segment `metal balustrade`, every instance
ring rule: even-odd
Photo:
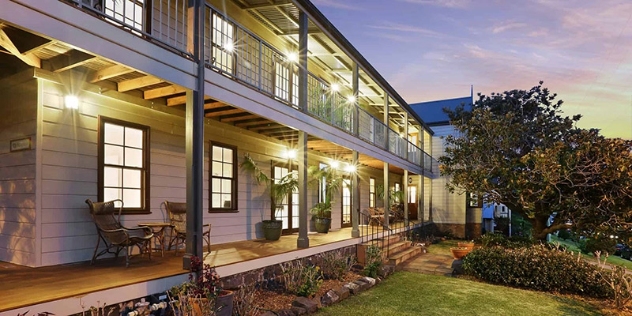
[[[207,4],[204,31],[204,61],[207,67],[236,80],[284,103],[298,109],[298,66],[285,55],[250,31]],[[351,103],[339,92],[332,92],[328,83],[308,72],[308,102],[305,111],[320,120],[358,137],[380,148],[387,149],[397,156],[419,165],[423,164],[425,170],[432,171],[432,157],[404,138],[397,132],[363,109]],[[187,0],[59,0],[63,2],[69,2],[137,35],[151,40],[185,55],[190,55],[187,51]],[[358,119],[357,130],[353,123]]]

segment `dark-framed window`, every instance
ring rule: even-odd
[[[108,201],[122,198],[124,206],[123,211],[126,214],[145,214],[150,213],[149,200],[150,175],[149,152],[149,127],[120,120],[99,116],[98,145],[98,201]]]
[[[238,210],[237,199],[238,176],[237,169],[237,147],[210,141],[210,167],[209,186],[210,190],[209,205],[209,212],[235,212]]]
[[[376,199],[376,189],[375,178],[371,177],[369,180],[369,207],[375,207]]]

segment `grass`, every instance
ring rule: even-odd
[[[632,269],[632,261],[614,255],[610,255],[607,259],[607,263],[611,265],[616,265],[625,267],[627,269]],[[559,243],[566,246],[569,251],[580,252],[579,248],[577,247],[576,243],[570,240],[564,240],[560,239],[556,236],[552,235],[551,240],[552,243]],[[582,253],[582,257],[586,260],[596,263],[596,259],[593,255],[587,254]]]
[[[457,247],[457,243],[461,241],[457,240],[444,240],[446,241],[441,241],[435,244],[433,244],[429,245],[429,250],[427,250],[431,253],[438,254],[447,255],[451,256],[450,248],[453,247]]]
[[[408,272],[397,272],[383,282],[379,286],[327,308],[322,309],[317,315],[342,315],[357,316],[376,315],[382,316],[409,315],[558,315],[602,315],[597,309],[589,304],[568,298],[555,296],[551,294],[522,290],[456,278],[450,278],[443,276],[419,274]]]

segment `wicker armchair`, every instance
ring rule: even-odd
[[[184,244],[186,241],[186,203],[181,203],[165,201],[164,203],[167,211],[172,228],[172,238],[168,245],[169,251],[175,242],[175,250],[177,255],[180,244]],[[207,249],[210,254],[211,251],[210,240],[211,224],[204,224],[202,237],[207,244]]]
[[[92,202],[89,198],[85,202],[87,203],[98,233],[98,239],[91,262],[93,264],[98,257],[107,253],[114,254],[117,259],[121,250],[126,249],[126,267],[129,266],[130,249],[137,245],[141,254],[148,249],[153,235],[151,229],[147,227],[131,228],[127,228],[121,225],[120,220],[121,212],[123,208],[123,201],[119,199],[106,202]],[[106,248],[97,254],[98,249],[101,241],[105,244]],[[147,251],[150,261],[151,259],[151,251]],[[117,208],[114,202],[119,202],[120,206]]]

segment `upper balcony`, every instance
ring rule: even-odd
[[[211,0],[206,3],[204,39],[204,61],[206,67],[288,106],[301,111],[325,123],[423,168],[431,173],[433,160],[429,154],[431,131],[386,81],[309,1],[301,0]],[[188,0],[60,0],[119,27],[129,32],[186,58],[193,59],[189,48],[192,32],[189,27]],[[296,129],[274,122],[272,118],[266,118],[210,99],[205,108],[206,116],[272,137],[291,142],[298,137]],[[299,109],[297,56],[299,36],[299,14],[302,10],[308,17],[308,59],[307,108]],[[184,88],[164,82],[153,81],[142,87],[145,99],[164,98],[168,106],[182,106]],[[128,75],[120,80],[135,80]]]

